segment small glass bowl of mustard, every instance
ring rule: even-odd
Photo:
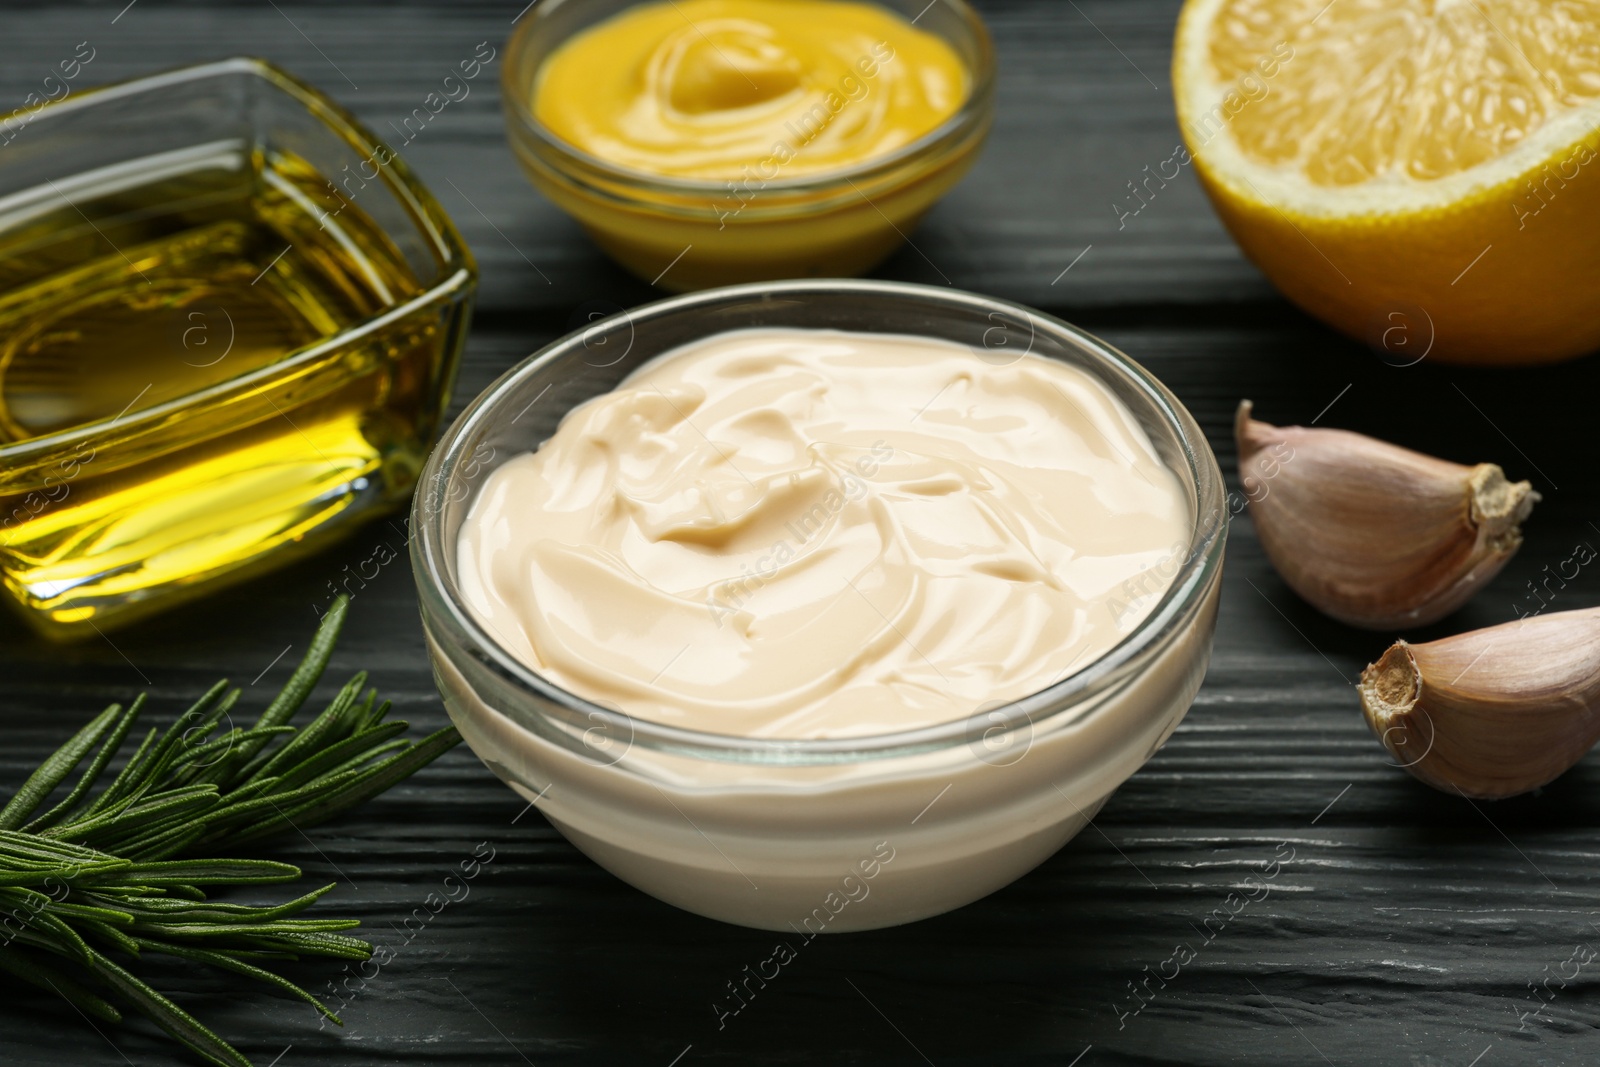
[[[862,274],[893,253],[922,218],[971,168],[993,123],[996,56],[986,27],[965,0],[589,0],[545,0],[522,17],[508,43],[501,85],[511,146],[534,187],[583,226],[598,245],[632,273],[667,290],[680,291],[784,277],[841,277]]]
[[[450,716],[484,763],[598,864],[645,892],[694,914],[800,937],[898,925],[945,912],[996,891],[1044,861],[1087,825],[1116,789],[1151,757],[1182,720],[1205,675],[1215,627],[1228,518],[1223,477],[1202,430],[1171,392],[1128,357],[1062,321],[1013,303],[944,288],[868,280],[790,280],[680,295],[608,318],[553,343],[506,373],[473,402],[446,433],[425,468],[413,503],[411,553],[433,673]],[[1160,567],[1169,580],[1152,609],[1120,642],[1041,691],[937,725],[859,736],[804,738],[757,737],[665,725],[574,694],[525,664],[472,609],[457,545],[475,502],[498,468],[549,439],[572,409],[612,390],[651,359],[716,333],[767,328],[856,331],[932,338],[970,348],[975,374],[1033,353],[1092,375],[1120,401],[1186,496],[1184,538]]]

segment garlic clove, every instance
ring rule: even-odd
[[[1276,570],[1300,596],[1331,617],[1362,628],[1385,629],[1427,625],[1455,610],[1498,573],[1522,544],[1520,525],[1540,498],[1527,481],[1510,483],[1496,464],[1463,466],[1348,431],[1300,427],[1277,427],[1252,418],[1248,399],[1238,409],[1235,428],[1241,478],[1259,540]]]
[[[1540,615],[1415,646],[1400,640],[1363,672],[1358,688],[1366,721],[1399,763],[1416,777],[1438,789],[1477,798],[1495,799],[1518,795],[1548,783],[1575,764],[1600,738],[1600,608]]]

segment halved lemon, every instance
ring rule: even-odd
[[[1426,355],[1448,361],[1504,364],[1554,362],[1600,346],[1600,0],[1187,0],[1178,24],[1173,72],[1178,118],[1198,175],[1222,218],[1244,250],[1290,299],[1334,326],[1409,363]]]

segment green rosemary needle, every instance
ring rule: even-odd
[[[302,917],[333,885],[274,906],[253,906],[209,900],[214,887],[290,882],[302,876],[295,866],[258,859],[195,858],[257,841],[288,829],[303,830],[389,789],[461,741],[452,727],[415,742],[401,738],[408,724],[384,721],[389,708],[358,673],[319,715],[303,726],[289,726],[327,666],[349,605],[343,596],[332,605],[292,678],[251,726],[233,726],[231,713],[241,693],[221,681],[164,730],[150,729],[120,773],[101,787],[100,781],[145,707],[143,694],[125,708],[114,704],[82,728],[33,773],[0,812],[0,974],[55,992],[89,1018],[117,1022],[131,1007],[213,1065],[251,1067],[244,1055],[117,962],[153,952],[240,974],[307,1001],[337,1024],[340,1020],[309,993],[261,965],[308,956],[365,961],[371,945],[341,932],[359,925],[357,920]],[[53,807],[39,811],[87,759],[87,764]]]

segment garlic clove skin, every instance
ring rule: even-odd
[[[1254,419],[1248,399],[1238,409],[1235,426],[1241,480],[1259,540],[1276,570],[1301,597],[1329,616],[1357,627],[1385,630],[1427,625],[1454,611],[1497,574],[1522,544],[1520,525],[1540,498],[1527,481],[1510,483],[1496,464],[1459,465],[1348,431],[1301,427],[1277,427]]]
[[[1363,672],[1358,687],[1365,719],[1400,766],[1436,789],[1475,798],[1498,799],[1525,793],[1548,783],[1573,766],[1600,738],[1600,608],[1542,615],[1418,645],[1397,642]]]

